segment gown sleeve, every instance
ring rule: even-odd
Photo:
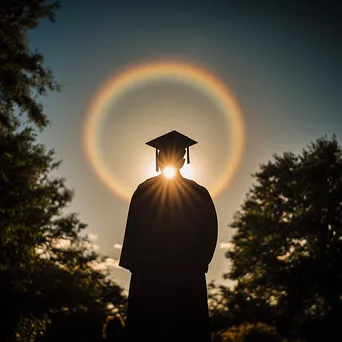
[[[202,236],[202,250],[201,252],[203,259],[202,259],[207,272],[208,266],[212,259],[214,254],[217,242],[218,234],[218,221],[216,212],[214,204],[210,195],[208,191],[204,187],[203,196],[204,200],[203,211],[202,231],[203,235]]]
[[[139,237],[137,236],[140,230],[139,227],[141,212],[139,197],[139,187],[134,193],[131,200],[127,219],[125,232],[121,254],[120,259],[119,266],[131,271],[131,273],[136,266],[136,259],[138,254],[139,241]]]

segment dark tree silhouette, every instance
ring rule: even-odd
[[[48,5],[45,1],[37,0],[23,1],[2,1],[0,8],[0,195],[0,307],[6,319],[1,322],[0,341],[34,341],[39,334],[44,331],[52,319],[65,313],[90,312],[94,313],[96,307],[103,321],[108,312],[107,304],[111,303],[121,309],[125,303],[120,288],[107,278],[106,274],[93,268],[103,258],[89,248],[89,241],[78,234],[87,226],[78,219],[76,214],[64,214],[63,209],[72,201],[72,191],[66,188],[63,179],[51,177],[52,172],[61,164],[54,158],[54,152],[46,150],[44,146],[36,142],[37,133],[49,124],[39,97],[59,88],[53,77],[52,72],[44,67],[42,55],[30,49],[27,40],[27,32],[38,25],[39,20],[46,18],[54,20],[54,10],[59,6],[55,3]],[[101,333],[102,321],[99,325],[99,337]]]
[[[335,137],[319,139],[305,148],[301,154],[285,153],[281,156],[274,155],[273,160],[261,166],[260,170],[254,176],[256,182],[249,191],[241,208],[235,215],[231,226],[237,230],[232,240],[233,246],[227,253],[227,257],[232,261],[232,269],[225,275],[236,282],[235,290],[229,291],[227,308],[234,320],[234,324],[262,321],[275,326],[282,335],[291,338],[301,338],[307,341],[339,340],[342,308],[341,303],[342,275],[342,149]]]
[[[27,37],[28,31],[37,27],[40,19],[48,18],[54,22],[55,16],[54,10],[58,8],[58,2],[48,4],[43,0],[16,1],[10,0],[3,0],[0,6],[0,85],[1,89],[0,108],[0,122],[2,130],[8,129],[9,133],[18,128],[20,123],[19,116],[26,115],[28,120],[40,128],[46,127],[48,123],[47,117],[43,110],[43,107],[38,100],[40,95],[46,95],[50,90],[53,91],[60,89],[58,83],[54,80],[52,72],[43,65],[43,56],[37,51],[32,51],[29,47]]]

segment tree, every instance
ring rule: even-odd
[[[43,55],[29,48],[27,37],[28,30],[36,28],[41,19],[48,18],[54,22],[54,10],[58,8],[58,3],[47,4],[44,0],[1,1],[0,15],[0,195],[0,306],[7,319],[5,324],[1,324],[0,341],[34,341],[56,317],[60,317],[64,314],[84,312],[100,313],[98,317],[103,317],[110,312],[106,305],[111,304],[121,310],[125,303],[122,290],[109,279],[108,275],[95,267],[100,262],[106,260],[90,248],[90,241],[79,234],[87,227],[74,213],[66,215],[63,211],[71,201],[73,193],[65,187],[64,179],[52,177],[52,173],[61,163],[55,160],[54,150],[49,151],[41,144],[37,143],[37,134],[48,126],[48,120],[40,101],[40,97],[60,89],[51,71],[44,67]]]
[[[245,324],[235,327],[233,327],[222,334],[222,342],[278,342],[282,341],[278,338],[274,327],[271,327],[263,323],[258,323],[254,324]]]
[[[307,341],[335,340],[340,334],[342,308],[341,303],[342,277],[342,149],[335,137],[319,139],[305,148],[301,154],[285,153],[281,156],[275,155],[273,160],[261,166],[259,171],[254,176],[256,181],[249,191],[241,208],[235,215],[231,225],[236,231],[232,239],[233,247],[225,254],[232,262],[232,268],[226,276],[235,281],[236,285],[229,299],[228,308],[240,323],[262,321],[275,326],[282,335],[291,338],[301,338]]]
[[[2,130],[12,132],[19,127],[20,122],[19,117],[26,114],[28,120],[41,129],[48,125],[47,115],[43,112],[43,107],[39,101],[39,96],[45,95],[50,91],[54,91],[59,89],[58,83],[54,80],[52,72],[43,65],[43,56],[37,51],[31,51],[28,45],[27,34],[28,30],[33,29],[37,27],[40,19],[48,18],[52,21],[56,20],[54,10],[58,8],[58,1],[47,5],[45,0],[5,0],[1,2],[0,13],[0,58],[1,62],[0,67],[0,87],[1,91],[0,104],[0,122]]]

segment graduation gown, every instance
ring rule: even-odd
[[[217,216],[213,202],[207,190],[198,184],[179,175],[173,179],[169,180],[160,175],[146,181],[139,186],[133,195],[130,205],[120,262],[120,266],[130,270],[132,274],[130,284],[126,324],[130,341],[210,341],[210,335],[208,327],[208,310],[205,274],[214,252],[217,240]]]

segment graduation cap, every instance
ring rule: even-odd
[[[182,149],[185,150],[186,148],[187,156],[187,163],[189,164],[190,162],[189,147],[197,143],[197,142],[182,134],[174,130],[157,138],[156,138],[146,143],[148,145],[156,149],[156,171],[159,171],[158,159],[159,155],[159,151],[166,152],[170,152]]]

